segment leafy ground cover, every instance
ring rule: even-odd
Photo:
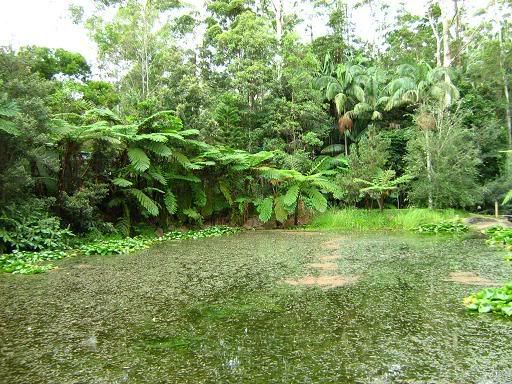
[[[243,382],[278,383],[350,383],[477,382],[512,383],[512,368],[508,362],[512,351],[512,323],[509,319],[468,312],[461,306],[460,298],[469,295],[476,287],[447,280],[452,271],[469,271],[503,286],[512,272],[511,266],[503,263],[502,254],[489,247],[480,239],[422,236],[402,232],[341,234],[332,232],[248,231],[234,236],[222,236],[189,241],[164,241],[135,253],[116,256],[82,255],[61,260],[53,272],[26,277],[8,274],[0,274],[0,306],[2,310],[0,334],[0,382],[16,384],[25,383],[127,382],[132,383],[239,383]],[[318,277],[329,274],[359,276],[358,280],[335,288],[287,284],[287,280],[298,282],[306,276]],[[336,271],[319,270],[313,263],[327,262],[336,264]]]
[[[239,232],[238,228],[223,226],[213,226],[202,230],[176,231],[169,232],[160,237],[143,235],[139,236],[120,239],[103,239],[96,241],[80,244],[75,249],[55,250],[48,250],[36,252],[18,251],[14,251],[13,253],[0,255],[0,271],[18,274],[32,274],[41,273],[49,270],[55,268],[54,264],[46,262],[62,259],[66,257],[74,256],[81,254],[88,256],[93,255],[117,255],[126,254],[148,248],[152,245],[158,242],[172,240],[197,239],[201,238],[231,234]]]

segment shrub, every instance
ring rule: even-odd
[[[69,229],[61,227],[59,218],[53,216],[49,216],[46,210],[45,205],[51,202],[32,201],[18,208],[14,207],[6,207],[0,219],[0,244],[4,251],[34,251],[47,250],[66,249],[68,240],[74,235]]]

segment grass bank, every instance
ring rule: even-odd
[[[376,210],[354,209],[334,209],[317,216],[308,227],[308,229],[321,230],[369,231],[376,230],[410,230],[421,224],[434,223],[445,221],[455,221],[469,215],[465,212],[452,209],[439,210],[411,208],[409,209],[387,209],[383,211]]]

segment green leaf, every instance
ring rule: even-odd
[[[157,216],[159,213],[159,209],[156,203],[148,196],[145,193],[140,190],[136,189],[130,189],[131,192],[135,197],[139,203],[149,214],[153,216]]]
[[[275,201],[274,209],[276,220],[277,220],[282,223],[286,221],[288,217],[288,212],[285,205],[283,196],[281,196],[275,199]]]
[[[197,211],[191,208],[187,208],[189,209],[185,209],[182,211],[184,215],[196,221],[201,221],[202,217]]]
[[[504,314],[508,316],[512,316],[512,306],[503,306],[505,307],[501,307],[503,308],[501,309]]]
[[[259,214],[259,219],[263,222],[267,222],[271,219],[273,207],[273,198],[271,197],[267,197],[257,206],[257,210]]]
[[[492,305],[488,304],[480,304],[480,306],[478,308],[478,312],[481,313],[487,313],[491,312],[493,308]]]
[[[227,184],[223,181],[221,181],[223,180],[219,181],[219,188],[221,192],[230,206],[233,205],[233,199],[231,195],[230,189]]]
[[[327,200],[321,192],[315,188],[310,188],[306,190],[305,191],[308,196],[309,196],[311,205],[314,209],[319,212],[324,212],[327,208]]]
[[[3,131],[8,134],[14,136],[18,136],[20,133],[19,129],[18,129],[14,123],[3,119],[0,119],[0,130]]]
[[[295,205],[296,204],[300,189],[300,186],[297,184],[293,184],[288,190],[285,195],[283,199],[283,203],[287,206],[290,207]]]
[[[123,178],[116,178],[112,180],[112,183],[117,186],[124,187],[129,187],[133,185],[134,184],[130,181]]]
[[[167,210],[170,214],[174,214],[177,212],[177,208],[178,208],[176,196],[171,191],[167,191],[164,197],[164,203]]]
[[[150,142],[145,144],[145,148],[146,148],[157,155],[163,157],[168,157],[172,155],[172,151],[169,147],[162,143],[156,142]]]
[[[150,166],[150,160],[146,154],[142,149],[136,147],[132,147],[127,150],[129,159],[135,170],[139,172],[143,172],[147,170]]]

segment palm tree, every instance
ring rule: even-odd
[[[365,70],[363,66],[350,62],[343,64],[338,64],[335,69],[327,56],[323,71],[323,75],[318,78],[316,82],[317,87],[324,90],[326,99],[334,103],[338,120],[338,126],[340,133],[344,135],[344,141],[345,155],[348,156],[348,149],[347,134],[352,130],[353,124],[354,109],[357,107],[359,112],[366,108],[362,106],[358,107],[356,106],[365,102],[364,80]]]
[[[405,104],[409,104],[417,107],[433,101],[438,103],[441,107],[446,108],[459,98],[459,94],[458,90],[451,81],[451,72],[449,68],[437,67],[433,68],[425,62],[416,65],[408,64],[400,65],[397,69],[397,77],[387,85],[386,90],[389,97],[387,100],[386,110],[390,110],[395,107]]]

